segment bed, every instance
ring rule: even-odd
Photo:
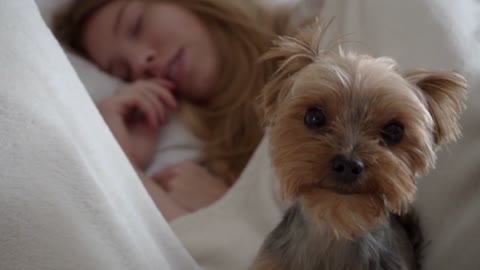
[[[16,0],[0,2],[0,103],[0,165],[0,269],[179,269],[211,269],[226,270],[247,269],[264,237],[279,221],[286,206],[278,195],[275,175],[271,169],[266,140],[262,142],[234,187],[218,202],[191,215],[178,219],[169,226],[157,210],[92,103],[110,94],[122,84],[102,73],[87,62],[62,50],[47,27],[51,12],[69,0]],[[353,42],[347,45],[375,56],[385,55],[395,58],[405,68],[421,67],[457,70],[467,77],[471,85],[467,110],[462,119],[464,137],[440,153],[436,170],[421,179],[416,205],[426,237],[430,241],[424,261],[424,270],[478,269],[480,244],[480,95],[480,2],[473,0],[377,0],[327,0],[317,9],[320,1],[307,0],[308,4],[303,12],[318,12],[321,17],[336,17],[327,38],[331,39],[347,34]],[[165,135],[168,143],[158,146],[165,155],[157,160],[158,169],[179,160],[197,158],[197,143],[177,120]],[[264,0],[267,5],[290,4],[287,0],[275,2]]]

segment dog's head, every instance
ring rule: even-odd
[[[348,237],[365,232],[385,220],[389,213],[399,214],[408,207],[413,200],[416,192],[415,174],[424,174],[433,165],[437,146],[455,139],[460,135],[458,119],[464,107],[463,102],[467,87],[465,79],[455,72],[418,71],[402,74],[394,60],[387,58],[378,58],[332,49],[324,50],[319,46],[326,27],[318,22],[301,31],[296,37],[282,37],[264,57],[279,63],[279,68],[262,92],[260,99],[269,136],[273,164],[280,178],[282,191],[287,198],[300,200],[306,209],[329,223],[338,235]]]

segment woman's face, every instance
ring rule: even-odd
[[[178,5],[167,2],[156,1],[151,2],[124,0],[116,0],[103,7],[94,14],[86,25],[82,41],[86,51],[93,61],[102,69],[116,76],[128,81],[143,79],[162,80],[169,80],[173,85],[172,90],[185,98],[196,100],[205,100],[210,96],[219,72],[219,58],[213,41],[205,25],[190,11]]]

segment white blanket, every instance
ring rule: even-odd
[[[348,40],[356,41],[348,46],[378,56],[386,55],[395,58],[404,69],[417,68],[456,69],[468,77],[471,84],[471,91],[468,102],[469,107],[462,120],[464,131],[463,139],[440,153],[437,170],[421,180],[417,204],[426,238],[431,241],[426,252],[424,266],[425,270],[479,269],[480,232],[478,228],[480,221],[480,125],[478,119],[480,108],[480,18],[479,1],[469,0],[446,1],[436,0],[327,0],[320,17],[336,18],[327,36],[328,41],[348,34]],[[265,236],[279,221],[284,207],[278,198],[275,176],[269,166],[268,149],[264,140],[237,183],[226,196],[213,206],[178,220],[172,224],[175,232],[196,260],[206,269],[225,270],[247,269]]]
[[[56,269],[60,270],[109,269],[198,269],[196,264],[176,239],[163,218],[156,208],[101,118],[59,46],[43,22],[33,0],[1,0],[0,5],[0,179],[0,270]]]

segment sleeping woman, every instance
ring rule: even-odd
[[[209,205],[217,200],[233,185],[250,158],[263,135],[262,127],[255,106],[255,99],[273,69],[272,63],[256,61],[268,49],[273,38],[288,31],[288,9],[270,14],[252,1],[197,0],[78,0],[56,17],[55,33],[61,41],[105,71],[129,83],[125,89],[97,104],[98,109],[120,145],[137,171],[142,172],[152,163],[157,136],[167,121],[166,113],[175,112],[189,129],[201,142],[201,163],[183,162],[159,172],[150,179],[142,174],[143,183],[154,201],[167,220],[171,220]]]

